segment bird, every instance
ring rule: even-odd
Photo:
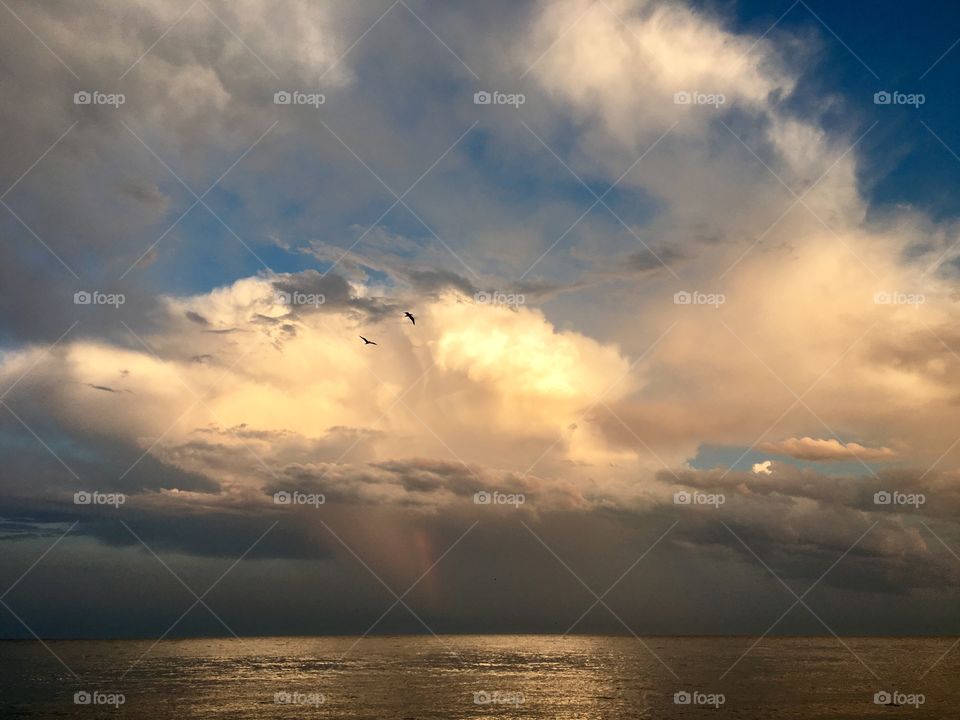
[[[369,340],[363,336],[359,336],[364,342],[365,345],[377,345],[377,343]]]
[[[410,319],[411,323],[415,325],[415,319],[413,315],[408,311],[404,312],[404,316]]]

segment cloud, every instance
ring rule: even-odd
[[[360,3],[209,3],[236,36],[200,5],[151,48],[181,12],[162,3],[97,0],[81,5],[11,2],[19,15],[88,83],[128,92],[122,119],[161,157],[162,163],[106,111],[72,105],[75,81],[17,22],[0,27],[4,48],[6,188],[43,156],[5,200],[30,228],[4,214],[12,242],[0,245],[1,384],[9,404],[65,466],[10,416],[0,423],[0,448],[11,458],[0,485],[12,535],[82,516],[113,549],[130,547],[114,522],[69,500],[82,481],[129,493],[127,506],[153,544],[199,555],[227,555],[268,518],[291,518],[270,501],[277,488],[321,491],[342,516],[351,540],[390,566],[421,571],[405,548],[456,535],[476,517],[471,495],[480,488],[528,495],[525,517],[569,541],[589,569],[616,577],[604,548],[636,549],[631,530],[673,520],[676,486],[728,493],[729,501],[715,517],[692,512],[679,524],[671,556],[721,558],[723,573],[752,561],[717,518],[791,577],[816,577],[876,521],[840,583],[892,593],[954,582],[916,523],[870,498],[879,489],[915,490],[936,498],[921,513],[955,531],[959,483],[953,446],[960,372],[954,279],[927,270],[956,239],[956,227],[898,206],[878,218],[861,189],[860,129],[823,120],[821,106],[791,101],[801,75],[817,65],[817,45],[782,32],[757,37],[680,3],[647,1],[432,4],[426,22],[483,78],[528,94],[522,119],[473,105],[474,77],[400,4],[366,35],[383,9]],[[834,477],[767,460],[745,472],[688,468],[703,446],[747,448],[808,461],[900,460],[901,469],[866,477]],[[331,557],[316,516],[296,514],[266,557]],[[498,519],[463,574],[511,555],[517,537]],[[272,105],[275,90],[318,87],[329,96],[321,115]],[[115,310],[72,305],[74,291],[95,288],[125,292],[128,302]],[[678,290],[724,295],[719,306],[677,305]],[[241,158],[213,193],[181,219],[195,199],[167,167],[199,193]],[[676,93],[723,94],[717,106],[676,102]],[[480,291],[524,297],[509,306],[473,301]],[[923,293],[921,307],[874,301],[899,294]],[[75,281],[30,233],[34,232],[82,276]],[[837,437],[869,438],[871,447],[838,441]],[[116,78],[149,49],[123,82]],[[359,333],[379,342],[364,350]]]
[[[804,437],[800,438],[789,438],[775,442],[765,442],[759,445],[758,449],[767,452],[793,457],[797,459],[813,461],[829,461],[854,459],[869,460],[887,460],[896,457],[896,453],[888,447],[869,448],[854,442],[842,443],[835,438],[821,439]]]

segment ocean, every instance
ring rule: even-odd
[[[800,718],[943,718],[960,716],[960,648],[950,652],[954,638],[766,638],[754,646],[755,638],[743,637],[491,636],[428,636],[332,637],[94,641],[0,641],[0,718],[252,718],[513,718],[590,719],[734,717],[739,719]]]

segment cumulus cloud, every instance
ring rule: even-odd
[[[774,442],[765,442],[758,446],[760,450],[781,455],[786,455],[797,459],[815,461],[828,461],[853,459],[870,460],[887,460],[897,456],[894,451],[886,447],[869,448],[854,442],[849,442],[845,444],[834,438],[822,439],[816,439],[809,437],[789,438]]]
[[[737,548],[717,518],[792,576],[815,576],[876,521],[857,554],[854,585],[898,592],[950,578],[914,523],[870,498],[879,490],[917,491],[940,498],[921,512],[947,525],[956,509],[957,311],[951,279],[928,269],[956,239],[956,227],[899,207],[874,225],[860,186],[859,129],[829,130],[816,109],[789,103],[804,67],[816,64],[815,47],[781,33],[757,38],[679,3],[576,0],[463,8],[430,5],[429,23],[448,44],[445,48],[400,4],[354,48],[349,47],[384,10],[357,3],[208,3],[232,32],[200,4],[152,48],[182,10],[156,3],[100,0],[76,6],[14,2],[10,5],[86,82],[129,92],[122,115],[74,107],[72,75],[14,22],[0,28],[9,57],[3,136],[9,187],[76,119],[79,123],[6,198],[31,229],[7,215],[4,231],[23,242],[0,243],[0,307],[5,339],[0,371],[6,401],[49,447],[40,446],[11,414],[0,427],[14,459],[0,475],[4,504],[24,524],[77,517],[69,498],[83,481],[131,494],[127,507],[160,543],[170,518],[183,517],[177,550],[223,553],[263,516],[281,517],[271,493],[287,488],[321,492],[350,519],[350,541],[407,568],[378,535],[409,539],[415,519],[443,538],[471,514],[477,489],[525,494],[544,525],[620,542],[620,529],[666,518],[677,486],[730,494],[722,512],[688,514],[673,550]],[[768,460],[739,469],[690,470],[703,446],[816,461],[902,461],[900,471],[836,478]],[[449,48],[486,79],[517,84],[529,96],[521,118],[472,105],[475,79]],[[269,552],[278,557],[327,557],[315,520],[300,518]],[[321,114],[274,107],[273,91],[319,88],[329,96]],[[114,311],[72,305],[73,292],[94,287],[124,291],[128,302]],[[713,305],[675,303],[678,290],[724,297]],[[201,192],[237,160],[203,208],[185,187]],[[686,101],[676,93],[723,95],[714,106]],[[510,294],[513,303],[476,302],[476,293]],[[32,237],[33,231],[81,277],[75,278]],[[618,183],[591,209],[591,191]],[[206,518],[227,540],[204,539]],[[102,523],[97,537],[122,544]],[[922,305],[894,301],[920,293]]]

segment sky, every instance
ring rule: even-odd
[[[947,2],[875,3],[632,0],[317,2],[310,1],[5,0],[0,8],[0,148],[0,637],[166,637],[224,635],[504,632],[662,634],[952,634],[960,622],[960,397],[957,74],[959,9]]]

